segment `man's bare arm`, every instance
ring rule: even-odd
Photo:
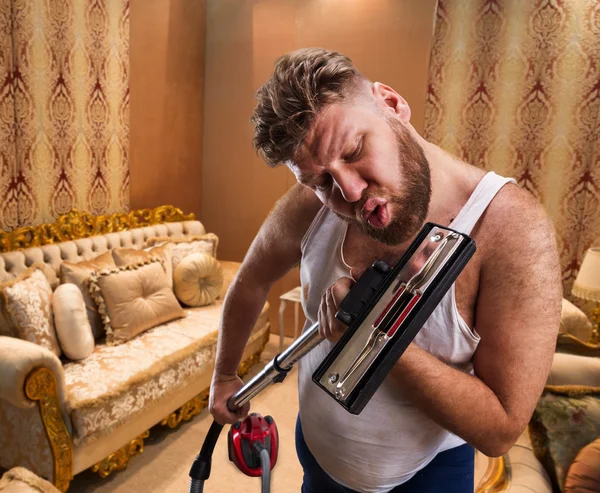
[[[237,274],[231,284],[224,301],[217,348],[215,373],[223,375],[235,375],[248,339],[270,291],[274,283],[281,278],[301,260],[301,240],[322,204],[312,190],[297,183],[279,200],[265,221],[251,245]]]
[[[553,226],[542,208],[520,192],[521,207],[510,206],[519,212],[519,217],[509,219],[518,222],[510,225],[491,222],[498,232],[489,239],[496,244],[484,260],[480,275],[480,286],[476,307],[475,327],[481,338],[474,360],[475,377],[450,367],[413,344],[402,356],[392,373],[403,389],[407,391],[416,405],[438,423],[459,436],[487,455],[496,456],[503,454],[511,447],[527,425],[547,379],[553,356],[560,317],[562,291],[559,261],[556,246]]]

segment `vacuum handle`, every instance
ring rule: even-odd
[[[284,351],[267,364],[264,369],[234,394],[228,401],[228,409],[233,412],[242,407],[258,394],[273,383],[281,382],[296,362],[321,343],[324,339],[319,333],[319,325],[316,321],[305,331]],[[371,267],[367,269],[356,283],[352,285],[349,292],[341,303],[340,309],[336,314],[337,319],[349,326],[356,315],[356,311],[361,309],[377,288],[380,282],[391,269],[381,261],[376,261]]]
[[[284,351],[267,364],[263,370],[254,377],[234,394],[228,401],[228,408],[232,413],[242,407],[258,394],[273,383],[281,382],[296,362],[318,345],[324,340],[320,335],[318,329],[318,323],[315,323],[305,331]]]

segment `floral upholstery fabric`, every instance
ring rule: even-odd
[[[211,255],[216,258],[219,240],[217,236],[213,233],[207,233],[203,235],[191,236],[183,238],[155,237],[149,238],[146,243],[146,247],[149,247],[166,242],[170,242],[174,244],[172,251],[172,266],[173,272],[183,258],[193,253],[205,253]]]
[[[51,351],[57,356],[61,356],[61,351],[54,325],[52,313],[52,290],[48,280],[41,269],[33,267],[20,276],[1,288],[5,311],[9,315],[8,319],[12,326],[12,332],[16,337],[39,345]]]
[[[560,386],[551,388],[547,387],[537,405],[530,428],[533,446],[537,456],[545,466],[555,485],[563,491],[567,472],[580,450],[593,441],[600,435],[600,388],[588,388]]]
[[[25,409],[15,406],[0,398],[0,445],[0,464],[7,469],[16,466],[22,466],[45,478],[51,478],[53,474],[53,463],[52,454],[47,437],[40,418],[40,413],[37,406]]]
[[[215,256],[213,253],[215,250],[214,244],[205,240],[197,240],[199,241],[184,242],[176,244],[174,248],[172,257],[173,261],[173,272],[181,261],[186,257],[194,253],[203,253]]]
[[[97,344],[93,354],[83,361],[65,363],[64,368],[68,403],[74,430],[73,442],[77,446],[92,441],[99,436],[110,433],[123,422],[133,419],[146,408],[185,387],[200,374],[213,369],[219,320],[222,308],[222,301],[217,301],[211,305],[199,308],[186,309],[187,316],[151,329],[119,346],[109,346],[105,344]],[[268,328],[268,304],[265,304],[250,341],[262,336]]]

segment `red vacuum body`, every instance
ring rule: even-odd
[[[229,458],[238,468],[242,472],[248,476],[255,477],[260,477],[262,473],[261,461],[260,457],[255,448],[256,444],[260,444],[269,452],[270,460],[270,468],[273,469],[277,461],[279,441],[277,428],[273,419],[271,416],[262,416],[256,413],[250,413],[243,421],[239,421],[233,424],[228,434],[228,440]]]

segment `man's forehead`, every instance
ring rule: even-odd
[[[349,138],[356,134],[359,130],[360,120],[352,117],[356,110],[352,106],[341,103],[333,103],[322,110],[317,116],[306,136],[298,148],[297,157],[297,161],[314,160],[318,160],[326,157],[330,154],[339,151],[340,147],[344,146]]]

